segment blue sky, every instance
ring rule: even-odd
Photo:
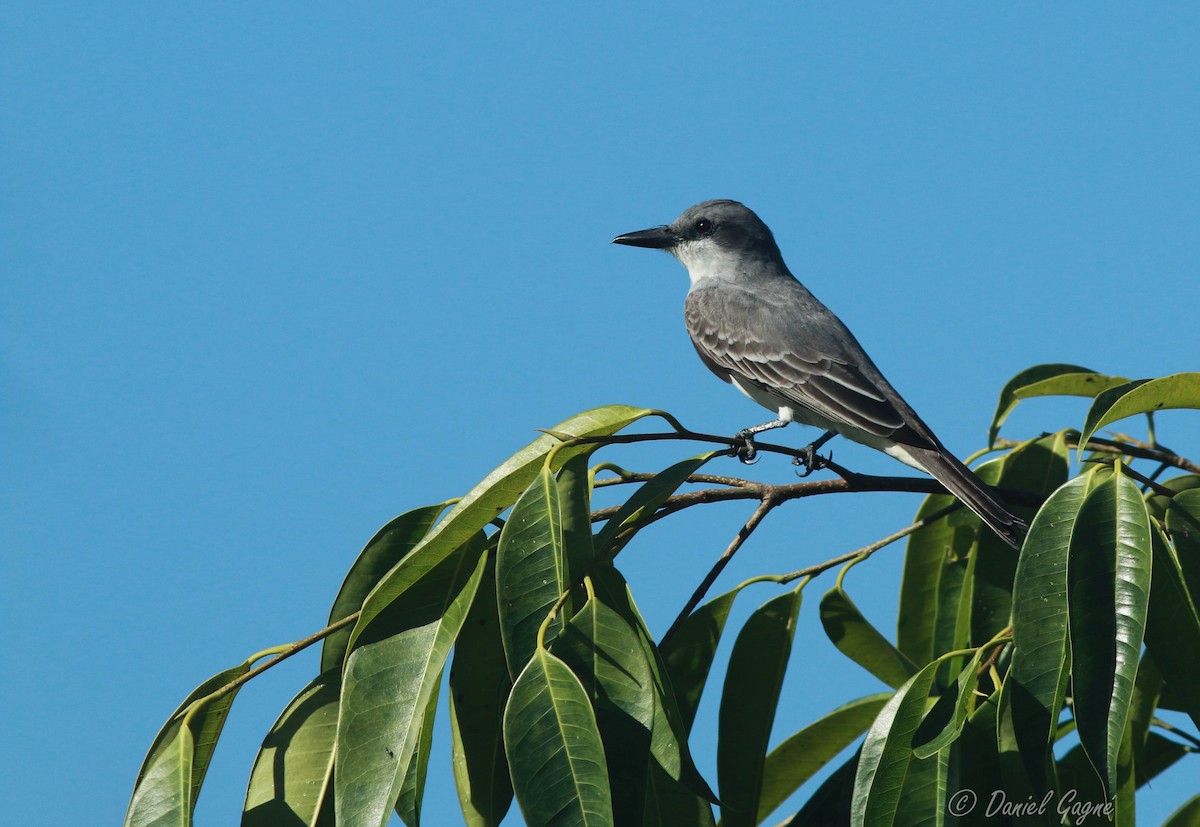
[[[0,202],[0,390],[6,765],[1,773],[12,824],[119,820],[140,760],[162,719],[197,682],[259,650],[320,628],[344,571],[376,528],[405,509],[459,495],[542,428],[585,408],[617,402],[669,409],[695,429],[730,434],[765,414],[705,372],[682,330],[685,273],[667,256],[609,245],[614,234],[670,221],[692,202],[722,196],[748,202],[773,228],[792,270],[846,321],[892,381],[959,456],[981,448],[1000,386],[1032,363],[1073,362],[1136,378],[1197,369],[1200,250],[1200,9],[1192,4],[855,4],[745,10],[726,4],[339,4],[79,4],[7,2],[0,14],[3,113]],[[863,495],[796,502],[772,515],[718,585],[803,566],[861,546],[906,523],[919,501],[910,495]],[[651,529],[622,556],[640,605],[660,633],[751,509],[735,503]],[[255,748],[276,713],[313,671],[316,658],[300,658],[246,688],[236,704],[196,813],[201,824],[234,823]],[[815,618],[820,582],[809,588],[777,730],[780,739],[841,701],[884,688],[833,651]],[[893,629],[900,548],[855,569],[846,587],[880,628]],[[1014,438],[1083,423],[1083,403],[1025,402],[1004,430]],[[446,732],[441,733],[428,795],[430,823],[454,823]],[[1139,803],[1146,823],[1161,821],[1196,785],[1177,768]],[[1159,439],[1194,458],[1200,454],[1194,411],[1161,416]],[[903,471],[886,458],[841,442],[837,461],[860,470]],[[654,471],[691,450],[677,446],[612,456]],[[753,473],[774,482],[790,478],[786,463],[763,461]],[[694,749],[711,775],[712,729],[700,729]],[[739,605],[740,616],[772,593],[764,588]]]

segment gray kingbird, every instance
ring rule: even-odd
[[[713,373],[777,415],[778,419],[744,430],[737,435],[746,442],[745,459],[754,457],[753,435],[794,421],[824,429],[828,433],[812,445],[818,446],[835,433],[877,449],[934,477],[1014,548],[1019,548],[1028,526],[962,463],[952,455],[882,374],[845,325],[790,273],[769,228],[747,206],[732,200],[710,200],[689,208],[672,224],[620,235],[613,243],[668,250],[687,268],[691,282],[685,305],[686,328],[701,359]]]

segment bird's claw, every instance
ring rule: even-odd
[[[803,465],[804,469],[795,473],[802,478],[808,476],[815,471],[826,467],[827,463],[832,460],[832,452],[826,457],[819,455],[814,444],[810,444],[799,450],[800,454],[793,458],[792,464],[798,466]]]
[[[753,465],[759,461],[758,451],[752,433],[748,431],[742,431],[736,434],[734,438],[742,444],[734,444],[734,454],[744,465]]]

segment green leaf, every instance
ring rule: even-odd
[[[924,667],[898,690],[878,714],[867,734],[856,774],[850,824],[857,826],[891,824],[896,816],[906,775],[913,757],[912,741],[923,716],[933,679],[940,664],[935,660]]]
[[[538,631],[547,615],[567,587],[558,483],[548,468],[543,468],[516,502],[500,534],[496,564],[496,574],[500,627],[510,674],[513,678],[521,672],[536,648]],[[557,619],[547,632],[547,639],[552,640],[561,624]]]
[[[693,825],[697,827],[715,827],[711,805],[682,783],[672,778],[654,762],[650,762],[645,786],[646,792],[645,805],[641,822],[644,827],[676,827],[680,825]]]
[[[1152,583],[1145,634],[1146,647],[1154,659],[1166,683],[1162,704],[1167,704],[1167,690],[1175,690],[1173,694],[1181,701],[1180,705],[1189,715],[1195,724],[1200,727],[1200,648],[1200,616],[1186,586],[1178,558],[1160,530],[1155,530],[1152,540],[1153,566]]]
[[[1018,555],[993,532],[984,529],[978,536],[976,546],[971,552],[977,559],[972,572],[969,639],[955,643],[956,648],[966,645],[982,645],[1008,626],[1012,611],[1012,598]],[[1068,479],[1069,451],[1064,434],[1060,433],[1022,443],[1007,454],[997,463],[989,463],[979,469],[982,478],[1006,490],[1020,491],[1035,497],[1046,498]],[[1034,517],[1034,508],[1014,507],[1015,513],[1029,521]]]
[[[681,762],[678,741],[666,726],[655,728],[656,696],[652,673],[635,631],[620,615],[593,596],[567,624],[552,646],[552,652],[566,664],[579,679],[592,704],[602,736],[610,781],[612,785],[614,817],[618,823],[635,823],[645,807],[645,785],[651,752],[670,777],[680,779]]]
[[[503,713],[512,685],[504,656],[497,610],[494,566],[487,567],[466,620],[455,644],[449,679],[452,759],[457,791],[467,827],[497,827],[510,808],[513,796],[502,732]]]
[[[194,758],[194,734],[188,726],[180,725],[171,729],[157,741],[153,758],[140,774],[124,823],[128,827],[180,825],[190,827],[195,803],[192,786]]]
[[[1110,798],[1116,793],[1118,752],[1126,722],[1145,628],[1152,566],[1149,514],[1136,484],[1116,466],[1116,472],[1094,486],[1081,504],[1072,536],[1068,569],[1069,627],[1073,666],[1073,692],[1075,715],[1081,744],[1104,782]]]
[[[439,679],[434,685],[420,721],[415,754],[407,766],[394,809],[397,814],[408,827],[419,827],[429,757],[432,745],[433,729],[441,681],[439,673]]]
[[[322,823],[333,824],[333,755],[336,732],[340,687],[340,667],[321,674],[301,690],[286,707],[265,737],[252,768],[241,823],[243,827],[272,827],[283,824],[316,824],[319,816]]]
[[[1133,752],[1133,734],[1128,717],[1122,735],[1117,756],[1117,771],[1116,776],[1117,784],[1112,800],[1114,807],[1114,822],[1117,827],[1136,827],[1135,778]]]
[[[393,568],[426,534],[447,504],[443,503],[413,509],[391,520],[372,537],[349,570],[330,611],[329,621],[330,625],[359,610],[367,596],[385,574]],[[351,628],[345,628],[332,633],[323,642],[320,671],[324,673],[343,665],[351,634]]]
[[[1088,412],[1079,442],[1081,453],[1089,439],[1101,428],[1127,417],[1142,413],[1151,413],[1162,409],[1200,408],[1200,373],[1181,373],[1157,379],[1132,381],[1107,390],[1096,398]]]
[[[676,805],[694,813],[711,812],[697,797],[712,795],[690,761],[681,716],[673,708],[673,698],[648,632],[621,576],[609,565],[600,565],[589,585],[590,599],[566,625],[552,646],[552,652],[572,669],[591,698],[603,740],[611,788],[614,817],[618,823],[638,823],[644,816],[647,805],[646,783],[655,777],[654,768],[661,769],[667,778],[680,782],[690,794],[660,781]]]
[[[789,737],[769,753],[764,764],[762,789],[757,818],[761,823],[801,786],[864,732],[893,693],[881,693],[860,698],[836,709]]]
[[[1194,754],[1194,750],[1178,742],[1165,737],[1152,730],[1148,735],[1140,764],[1135,764],[1137,788],[1142,787],[1183,758]]]
[[[126,827],[190,825],[193,810],[217,741],[238,689],[204,703],[205,698],[248,672],[257,656],[211,677],[190,693],[169,718],[157,735],[139,771],[124,823]]]
[[[1200,822],[1200,792],[1189,799],[1164,822],[1163,827],[1193,827]]]
[[[1181,576],[1193,604],[1200,602],[1200,489],[1194,488],[1182,491],[1170,499],[1165,515],[1166,527],[1176,553],[1175,558],[1179,564]]]
[[[647,664],[654,689],[653,756],[660,761],[663,769],[683,783],[687,788],[707,801],[715,802],[717,798],[696,769],[687,744],[687,735],[665,665],[642,616],[635,604],[630,589],[621,574],[609,563],[596,566],[591,578],[597,598],[617,615],[633,632]],[[665,757],[668,749],[671,756],[678,752],[678,759]],[[665,738],[669,743],[661,743]]]
[[[913,758],[905,775],[899,803],[894,819],[889,823],[895,827],[940,827],[945,823],[946,801],[949,778],[949,767],[950,749],[945,749],[924,758]]]
[[[685,733],[690,733],[717,647],[734,600],[745,583],[709,601],[698,608],[681,623],[673,637],[661,647],[662,655],[684,725]]]
[[[564,463],[558,475],[558,483],[564,552],[567,564],[564,582],[569,585],[577,585],[591,566],[594,558],[593,538],[591,518],[591,491],[592,479],[589,467],[591,453],[581,453]],[[569,603],[563,613],[568,616],[574,612],[573,606]]]
[[[849,823],[852,804],[856,772],[861,755],[860,749],[830,775],[825,780],[796,814],[792,818],[780,823],[779,827],[824,827]]]
[[[1056,809],[1060,804],[1062,795],[1074,793],[1074,801],[1099,804],[1109,799],[1100,779],[1082,747],[1076,744],[1057,763],[1058,789],[1052,803]]]
[[[997,690],[985,699],[980,700],[975,710],[969,715],[962,732],[951,748],[951,761],[952,781],[947,787],[951,792],[947,806],[954,806],[949,812],[953,817],[948,823],[988,825],[995,821],[979,817],[983,811],[975,810],[976,819],[961,818],[963,801],[963,790],[977,791],[987,797],[992,790],[1004,789],[1015,796],[1018,791],[1004,779],[1001,770],[1001,759],[1009,760],[999,743],[997,727],[997,711],[1000,704],[1002,690]]]
[[[467,615],[486,565],[485,540],[480,532],[432,568],[424,568],[412,553],[398,567],[401,597],[392,603],[354,644],[347,659],[344,673],[336,752],[337,818],[338,824],[384,825],[400,793],[411,762],[416,759],[426,710],[441,677],[444,664]]]
[[[516,453],[467,493],[406,558],[414,566],[430,570],[448,557],[513,503],[543,467],[547,454],[561,443],[557,437],[545,434]],[[557,425],[553,430],[563,435],[584,436],[600,436],[610,434],[656,412],[614,404],[579,414]],[[416,581],[398,565],[385,575],[363,604],[361,617],[353,630],[350,646],[372,625],[378,615]],[[555,454],[555,466],[559,467],[573,456],[593,450],[593,446],[581,445],[558,450]]]
[[[1033,397],[1059,395],[1093,397],[1110,387],[1128,382],[1124,377],[1113,377],[1097,373],[1086,368],[1068,364],[1043,364],[1026,369],[1009,380],[1001,392],[997,408],[989,429],[989,447],[993,446],[1001,426],[1020,400]]]
[[[1052,746],[1070,672],[1067,575],[1069,551],[1078,513],[1087,493],[1090,474],[1070,480],[1051,495],[1034,520],[1021,550],[1015,578],[1012,621],[1014,645],[1005,696],[1002,731],[1009,733],[1022,760],[1027,786],[1035,795],[1052,787]]]
[[[976,535],[974,528],[943,518],[909,535],[901,584],[897,628],[897,648],[915,664],[922,665],[931,662],[939,652],[958,647],[939,648],[936,640],[939,635],[939,626],[945,627],[947,618],[938,614],[943,605],[955,607],[949,618],[949,626],[953,628],[968,554]],[[928,496],[917,511],[916,519],[924,519],[954,503],[954,498],[948,494]]]
[[[504,717],[504,734],[515,793],[529,827],[583,825],[594,827],[614,824],[605,755],[595,717],[584,688],[568,667],[551,653],[539,648],[514,685]]]
[[[609,558],[616,553],[615,544],[620,533],[656,511],[692,474],[714,457],[728,455],[727,449],[705,453],[679,462],[665,469],[640,486],[607,522],[596,538],[595,547],[599,554]]]
[[[913,663],[868,622],[842,588],[840,582],[823,596],[820,605],[820,619],[827,636],[841,652],[887,685],[897,689],[919,670]]]
[[[1163,683],[1162,678],[1151,655],[1147,653],[1142,657],[1138,670],[1131,698],[1128,727],[1131,734],[1132,759],[1140,775],[1145,763],[1145,749],[1149,736],[1150,728],[1161,694]]]
[[[969,715],[974,709],[974,700],[978,677],[985,649],[980,648],[957,676],[952,691],[943,694],[928,715],[915,735],[913,753],[916,759],[927,759],[951,745],[960,736]],[[927,728],[945,720],[931,737],[925,738]]]
[[[802,596],[802,585],[767,601],[752,614],[739,633],[733,647],[724,684],[719,713],[717,760],[718,781],[721,799],[722,826],[756,825],[768,744],[791,649]]]

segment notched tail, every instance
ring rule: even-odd
[[[909,448],[909,453],[921,464],[923,468],[940,482],[956,497],[976,514],[999,536],[1012,547],[1019,550],[1029,527],[1025,521],[1011,512],[981,480],[968,468],[947,451]]]

